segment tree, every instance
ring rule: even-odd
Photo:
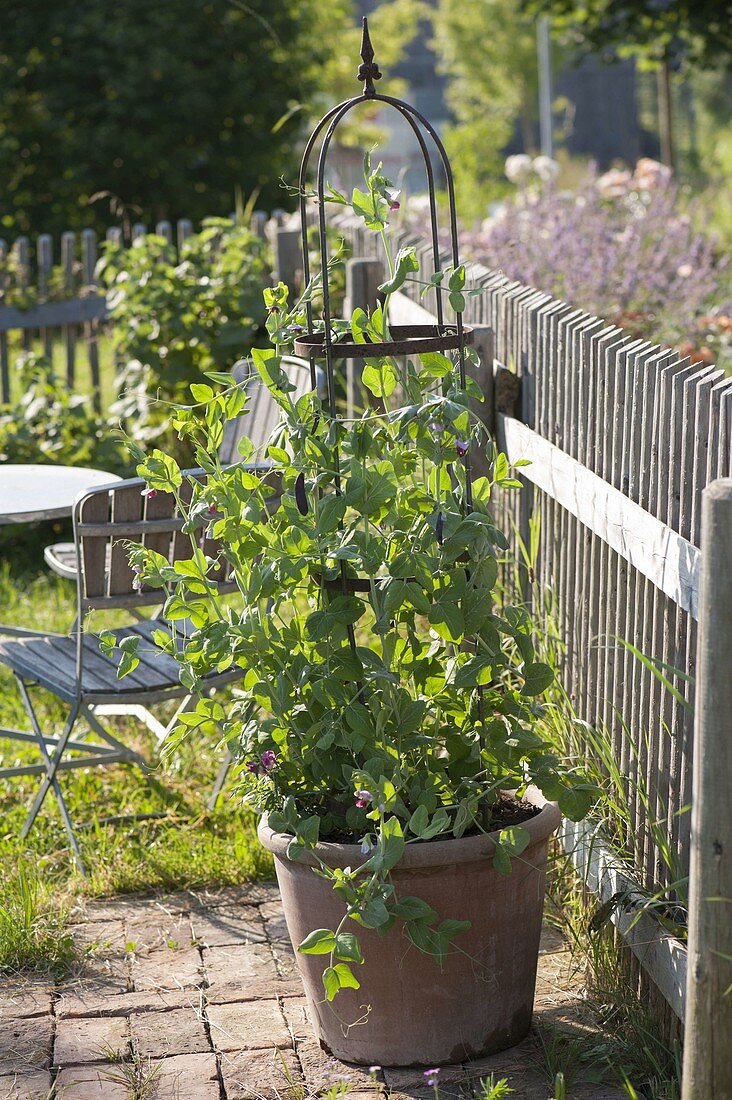
[[[674,67],[684,59],[700,67],[714,67],[722,63],[729,65],[732,60],[732,0],[524,0],[524,9],[533,14],[541,13],[551,16],[555,29],[564,31],[578,45],[613,61],[616,56],[633,53],[653,62],[665,62]]]
[[[255,193],[262,208],[287,204],[277,181],[282,173],[292,176],[306,118],[302,116],[273,130],[291,103],[311,103],[327,77],[322,66],[352,23],[352,0],[206,0],[200,4],[181,0],[118,0],[114,3],[71,0],[35,0],[31,5],[4,3],[3,33],[0,39],[0,232],[6,236],[19,231],[49,231],[110,223],[108,197],[115,196],[139,221],[229,213],[238,188],[245,198]],[[90,209],[90,198],[101,191],[109,194]]]
[[[446,146],[451,157],[459,194],[459,208],[470,217],[485,215],[491,185],[496,195],[496,177],[503,174],[502,151],[512,136],[517,121],[521,124],[527,149],[533,145],[537,73],[535,28],[532,20],[520,13],[514,0],[476,0],[468,5],[462,0],[438,0],[432,15],[434,34],[433,45],[440,69],[448,78],[446,97],[456,123],[445,133]]]

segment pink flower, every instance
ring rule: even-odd
[[[387,189],[386,192],[386,196],[390,210],[395,211],[400,209],[399,195],[401,194],[401,190]]]
[[[355,791],[355,805],[359,808],[366,808],[373,799],[373,795],[367,790],[362,790]]]
[[[147,488],[141,491],[141,495],[151,499],[157,496],[158,491],[153,488]]]
[[[638,161],[634,173],[633,182],[641,191],[653,191],[668,185],[673,171],[669,167],[651,158],[644,157]]]
[[[465,457],[468,452],[469,448],[469,442],[467,441],[456,440],[456,449],[458,456],[462,458]]]
[[[428,1086],[436,1087],[438,1084],[439,1075],[440,1071],[439,1068],[433,1068],[424,1071],[423,1076],[425,1077],[425,1081]]]
[[[262,769],[266,772],[270,772],[276,765],[277,761],[275,752],[272,750],[266,750],[261,756],[261,763]]]
[[[211,515],[215,515],[217,512],[217,507],[215,504],[211,504],[208,509],[208,513]]]

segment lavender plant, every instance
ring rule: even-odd
[[[466,256],[632,330],[634,334],[674,345],[698,338],[698,321],[701,316],[722,317],[730,313],[730,267],[727,259],[719,255],[715,239],[695,229],[691,211],[681,211],[679,190],[668,176],[654,170],[655,162],[640,161],[635,173],[615,169],[601,176],[591,169],[583,186],[571,193],[557,188],[551,172],[542,177],[527,158],[513,157],[507,163],[507,173],[518,186],[518,194],[491,219],[463,233],[462,244]]]
[[[331,190],[330,201],[349,207],[382,242],[390,275],[381,288],[384,302],[335,326],[364,347],[363,383],[377,398],[389,399],[400,385],[405,404],[383,413],[368,409],[354,420],[332,419],[314,391],[295,402],[280,358],[306,323],[305,307],[313,288],[292,306],[284,284],[264,290],[272,349],[251,351],[256,368],[282,411],[281,423],[266,453],[273,470],[262,476],[241,465],[223,468],[217,453],[226,420],[241,414],[247,394],[230,376],[214,373],[191,389],[195,404],[177,406],[172,422],[207,474],[205,481],[190,478],[192,501],[183,502],[184,475],[173,458],[158,449],[139,463],[150,492],[173,493],[192,541],[191,557],[171,564],[148,546],[134,546],[130,556],[141,586],[169,589],[164,616],[181,628],[177,640],[160,631],[155,642],[181,663],[181,679],[194,692],[207,672],[237,665],[244,669],[243,698],[228,704],[205,697],[179,720],[184,733],[218,722],[244,769],[244,799],[266,815],[273,830],[292,835],[288,855],[294,859],[322,839],[347,840],[361,845],[362,863],[346,870],[318,866],[344,904],[338,928],[313,930],[299,950],[328,957],[322,980],[328,1000],[344,987],[359,988],[357,969],[363,959],[355,927],[386,929],[403,920],[412,944],[441,961],[466,922],[443,919],[419,897],[396,897],[389,876],[409,844],[500,828],[501,792],[523,793],[532,782],[574,819],[587,811],[595,790],[554,754],[537,729],[542,695],[553,679],[552,669],[535,658],[531,621],[523,607],[498,608],[494,597],[499,559],[509,545],[490,515],[493,488],[516,485],[505,456],[496,453],[468,399],[481,395],[473,382],[463,389],[454,359],[434,352],[402,365],[389,356],[368,358],[368,345],[389,339],[389,299],[405,280],[420,275],[414,247],[393,253],[388,222],[399,200],[382,170],[365,160],[365,186],[348,197]],[[202,528],[220,540],[242,597],[240,603],[222,603],[209,577],[215,565],[195,541]],[[494,864],[505,874],[530,837],[519,824],[500,830]],[[464,309],[464,269],[440,272],[453,311]],[[493,472],[468,486],[467,461],[479,447],[489,453]],[[127,647],[124,670],[134,669],[137,656]],[[272,501],[275,481],[282,487],[279,501]],[[245,441],[243,457],[256,457]]]

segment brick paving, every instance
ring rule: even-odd
[[[8,981],[0,990],[0,1100],[301,1100],[319,1097],[340,1080],[348,1081],[350,1100],[434,1100],[419,1070],[382,1069],[375,1078],[367,1069],[334,1061],[321,1050],[308,1027],[304,1001],[274,884],[258,884],[240,888],[89,904],[74,932],[80,954],[77,969],[55,985],[33,980]],[[547,926],[543,934],[534,1018],[545,1036],[565,1035],[568,1050],[577,1052],[579,1041],[591,1045],[597,1034],[583,1004],[581,980],[558,933]],[[441,1071],[441,1098],[453,1100],[475,1096],[481,1077],[507,1077],[517,1100],[547,1100],[552,1093],[537,1027],[519,1047],[480,1061]],[[569,1087],[569,1100],[621,1100],[620,1090],[583,1081],[580,1076]]]

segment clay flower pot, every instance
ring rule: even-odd
[[[400,1066],[445,1064],[494,1053],[518,1043],[528,1032],[532,1015],[549,839],[560,823],[559,809],[531,787],[525,798],[542,811],[522,825],[532,836],[523,854],[512,859],[513,873],[504,877],[493,868],[496,834],[410,844],[391,875],[397,896],[417,895],[434,908],[442,919],[470,920],[471,928],[456,938],[441,970],[433,958],[417,950],[408,939],[399,920],[383,938],[371,930],[355,926],[366,962],[354,968],[361,983],[360,990],[342,990],[331,1004],[324,999],[321,977],[327,958],[295,952],[308,1003],[310,1017],[321,1045],[332,1055],[356,1063]],[[305,852],[296,863],[286,857],[289,836],[274,833],[263,818],[258,830],[261,842],[273,855],[288,928],[294,949],[313,929],[337,926],[344,908],[327,881],[313,873],[313,852]],[[319,843],[314,853],[330,867],[358,866],[364,859],[357,845]]]

